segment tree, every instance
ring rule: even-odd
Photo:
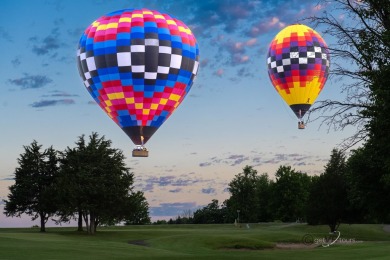
[[[219,224],[224,223],[225,219],[226,209],[227,208],[222,205],[220,207],[218,200],[214,199],[213,199],[211,203],[204,207],[195,211],[193,216],[194,222],[194,224]]]
[[[347,162],[348,197],[352,207],[356,212],[355,214],[360,222],[373,223],[378,223],[389,222],[390,220],[388,205],[390,198],[390,194],[389,185],[386,183],[385,176],[389,176],[383,173],[384,166],[376,152],[371,150],[367,145],[353,151]]]
[[[76,213],[81,214],[86,224],[88,233],[95,234],[98,224],[114,224],[126,220],[132,222],[145,221],[148,207],[142,192],[134,192],[133,189],[134,176],[125,165],[123,152],[111,147],[111,141],[105,139],[105,137],[99,137],[97,133],[93,133],[89,137],[89,143],[86,142],[84,136],[80,136],[75,148],[67,148],[64,154],[61,166],[61,184],[63,197],[66,198],[61,206],[61,214],[64,219],[72,216]],[[135,216],[141,212],[145,215],[142,216]]]
[[[150,224],[151,222],[149,215],[149,205],[145,197],[144,196],[143,192],[139,191],[135,192],[133,192],[128,196],[125,198],[128,204],[121,208],[124,210],[123,218],[125,222],[126,225],[139,225]]]
[[[72,218],[78,219],[78,231],[83,231],[83,225],[82,204],[85,199],[81,196],[83,191],[85,188],[83,184],[86,181],[83,174],[86,152],[85,154],[86,148],[85,138],[82,134],[76,143],[76,147],[72,148],[67,147],[64,152],[61,153],[61,159],[60,176],[57,180],[57,185],[60,191],[58,195],[60,198],[60,202],[58,214],[60,218],[57,222],[67,222]]]
[[[227,201],[227,206],[231,216],[240,216],[240,222],[257,222],[258,218],[257,214],[258,201],[257,190],[256,190],[258,179],[257,171],[250,166],[245,166],[242,173],[237,174],[233,180],[229,184],[228,189],[231,194],[230,198]]]
[[[258,204],[256,208],[257,212],[257,221],[264,222],[272,221],[273,216],[271,207],[272,195],[272,189],[273,183],[269,178],[267,174],[261,174],[258,179],[256,183],[256,193]]]
[[[308,224],[327,224],[332,232],[336,231],[342,220],[347,219],[348,200],[347,195],[346,172],[346,168],[345,155],[340,151],[333,148],[330,159],[325,167],[325,172],[318,177],[313,179],[313,182],[311,186],[308,204]]]
[[[280,166],[275,174],[276,180],[272,186],[273,198],[272,203],[272,207],[274,210],[274,217],[280,220],[289,222],[306,219],[306,211],[305,209],[308,198],[311,181],[310,177],[305,173],[298,172],[293,169],[289,166]]]
[[[56,191],[54,183],[58,175],[58,160],[57,153],[52,146],[42,151],[42,145],[40,145],[34,140],[30,146],[24,146],[24,152],[18,159],[19,166],[15,171],[15,184],[9,187],[10,193],[8,196],[8,200],[4,200],[5,204],[4,213],[7,217],[12,216],[20,217],[22,213],[32,216],[32,221],[40,217],[40,231],[45,233],[45,225],[48,219],[55,214],[57,209]]]
[[[342,86],[342,90],[347,94],[344,101],[335,101],[329,100],[318,102],[319,106],[313,107],[312,112],[323,111],[333,111],[333,114],[318,116],[326,123],[333,126],[337,129],[343,129],[347,126],[356,126],[357,130],[353,136],[349,138],[344,148],[351,147],[360,141],[364,141],[364,147],[351,156],[362,159],[371,158],[368,165],[363,165],[358,161],[352,158],[353,171],[349,171],[349,178],[353,181],[355,206],[358,198],[366,205],[360,205],[362,210],[369,209],[368,218],[377,221],[390,221],[390,211],[385,203],[390,191],[390,127],[390,70],[390,2],[379,0],[363,0],[359,1],[345,0],[333,0],[333,6],[347,14],[352,22],[349,26],[327,12],[321,17],[310,17],[315,24],[328,26],[325,32],[333,36],[339,41],[329,49],[337,60],[333,64],[332,74],[336,76],[350,78],[352,83]],[[375,197],[380,199],[372,203],[367,202]],[[361,187],[366,193],[359,192],[355,187]],[[355,168],[360,164],[361,169]],[[345,61],[351,61],[347,65]],[[364,180],[365,182],[357,183]]]
[[[359,1],[345,0],[334,0],[327,6],[333,6],[335,13],[342,13],[349,18],[350,24],[329,12],[324,12],[322,16],[308,18],[317,26],[322,24],[326,27],[324,33],[332,36],[338,41],[329,47],[332,57],[331,75],[338,79],[349,78],[351,83],[342,85],[341,89],[346,95],[344,101],[334,100],[328,100],[317,102],[309,112],[309,116],[317,115],[321,112],[319,116],[313,119],[323,119],[322,123],[327,124],[341,130],[348,126],[355,126],[357,130],[344,144],[346,149],[360,142],[372,137],[373,131],[378,130],[380,134],[387,141],[381,144],[389,144],[388,132],[390,123],[388,118],[390,98],[389,80],[390,50],[390,2],[379,0],[363,0]],[[328,111],[333,113],[325,115]]]

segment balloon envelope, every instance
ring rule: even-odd
[[[278,93],[294,112],[299,119],[303,117],[310,107],[314,102],[323,88],[327,79],[329,72],[330,59],[328,47],[322,37],[315,31],[309,27],[301,24],[295,24],[286,27],[278,33],[272,41],[269,48],[267,59],[268,73],[273,85]]]
[[[80,39],[77,54],[77,63],[80,75],[88,91],[94,99],[113,121],[130,137],[135,145],[144,145],[156,131],[167,119],[179,105],[188,93],[197,74],[199,49],[195,38],[191,31],[183,22],[166,14],[146,9],[124,9],[102,16],[91,24],[84,32]]]

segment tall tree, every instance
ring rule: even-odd
[[[311,186],[309,198],[307,206],[308,213],[308,224],[327,224],[332,232],[336,231],[342,220],[347,220],[348,199],[347,196],[346,168],[345,155],[340,151],[333,148],[330,159],[325,167],[325,172],[318,177],[313,179],[313,182]]]
[[[61,209],[64,217],[74,214],[81,213],[86,224],[88,233],[95,234],[98,224],[114,224],[129,219],[133,221],[136,219],[130,216],[130,211],[134,215],[136,210],[142,210],[147,212],[148,206],[143,197],[143,192],[134,192],[134,186],[133,188],[134,176],[125,165],[123,152],[111,147],[111,141],[99,136],[96,132],[89,136],[89,141],[86,142],[84,136],[79,137],[76,148],[67,148],[61,166],[62,191],[66,199],[62,205]],[[136,203],[137,202],[142,203],[142,207]]]
[[[348,197],[352,208],[356,211],[355,215],[360,222],[373,223],[381,223],[390,221],[390,212],[388,207],[388,203],[390,200],[390,193],[389,186],[386,182],[385,177],[390,173],[384,174],[384,166],[376,152],[371,150],[367,145],[353,151],[347,162]]]
[[[257,175],[257,171],[251,166],[245,166],[242,173],[237,174],[233,180],[229,184],[228,190],[231,194],[230,198],[227,201],[227,206],[232,216],[236,214],[236,215],[240,222],[257,222],[258,220],[257,212],[258,202],[258,196],[256,196],[256,187],[259,176]]]
[[[215,199],[213,199],[211,203],[204,207],[195,211],[193,216],[195,225],[196,224],[219,224],[224,223],[225,219],[226,209],[227,208],[219,205],[219,201]]]
[[[271,207],[272,195],[272,191],[273,181],[269,179],[268,174],[265,174],[265,173],[260,175],[257,181],[256,186],[256,193],[258,204],[256,208],[257,212],[258,221],[262,222],[266,222],[274,220],[273,219],[273,215]]]
[[[363,0],[359,1],[345,0],[334,0],[330,2],[337,12],[341,12],[349,18],[349,24],[328,12],[319,17],[310,18],[315,24],[326,26],[325,33],[329,34],[337,39],[337,43],[331,45],[331,51],[334,58],[332,74],[337,77],[348,77],[351,83],[342,87],[343,92],[347,94],[344,101],[327,100],[320,102],[311,112],[331,110],[330,116],[323,114],[316,118],[323,118],[323,122],[341,129],[351,125],[356,126],[358,131],[345,143],[347,148],[359,142],[364,140],[364,148],[355,153],[353,157],[370,158],[369,168],[354,160],[353,165],[354,171],[349,174],[354,181],[354,187],[363,187],[366,192],[360,195],[362,200],[367,204],[361,208],[370,209],[369,218],[385,221],[390,219],[390,211],[384,203],[390,191],[390,126],[390,70],[390,2],[379,0]],[[384,198],[372,204],[367,202],[373,198]],[[366,183],[356,183],[360,180],[365,180]],[[361,165],[362,169],[356,169],[357,165]],[[356,189],[355,195],[360,194]],[[351,174],[359,175],[354,177]]]
[[[85,176],[83,174],[86,152],[86,147],[85,136],[81,135],[78,139],[74,148],[67,147],[64,152],[61,153],[61,159],[60,176],[57,180],[58,189],[61,191],[58,195],[60,198],[59,210],[58,214],[60,218],[57,222],[66,222],[73,218],[78,220],[78,231],[83,231],[83,224],[82,205],[85,199],[81,196],[83,193],[85,180]]]
[[[276,180],[272,186],[273,198],[272,203],[272,207],[274,210],[274,217],[280,220],[289,222],[293,221],[302,220],[306,219],[306,205],[308,198],[309,192],[309,188],[311,183],[311,179],[306,173],[298,172],[293,169],[289,166],[280,166],[275,174]]]
[[[326,11],[321,15],[309,18],[315,25],[325,26],[324,34],[335,38],[336,42],[329,45],[332,57],[331,75],[337,79],[348,78],[348,83],[342,85],[340,90],[346,93],[345,100],[327,100],[319,102],[312,108],[310,115],[316,119],[321,119],[323,123],[333,126],[337,129],[343,129],[348,126],[355,126],[357,130],[345,143],[345,148],[351,147],[357,143],[374,137],[372,134],[377,131],[375,137],[380,137],[382,145],[390,143],[388,138],[389,122],[388,116],[389,112],[390,94],[389,84],[390,46],[390,2],[381,0],[363,0],[359,1],[349,0],[328,0],[323,3],[334,10],[330,12]],[[340,19],[335,13],[348,17],[348,20]]]
[[[45,233],[45,225],[48,219],[54,215],[57,210],[56,189],[54,184],[58,174],[58,161],[57,152],[51,147],[42,151],[42,145],[40,145],[34,140],[30,146],[24,146],[24,152],[18,159],[18,166],[15,171],[15,183],[9,187],[10,193],[8,196],[8,200],[4,200],[5,204],[4,212],[6,216],[13,216],[20,217],[23,213],[32,216],[32,220],[40,218],[40,231]]]
[[[149,205],[142,191],[138,191],[136,192],[131,192],[130,195],[125,198],[127,205],[125,204],[121,209],[124,211],[123,216],[123,221],[124,219],[126,225],[139,225],[150,224],[151,222],[149,215]]]

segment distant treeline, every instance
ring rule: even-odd
[[[247,166],[227,185],[231,196],[222,203],[214,199],[208,205],[193,212],[187,210],[175,219],[166,220],[158,220],[153,224],[194,224],[239,223],[251,223],[275,221],[292,222],[306,222],[312,225],[321,224],[329,225],[332,231],[336,230],[340,223],[386,223],[390,222],[389,208],[387,199],[389,195],[385,190],[375,170],[378,166],[372,163],[369,157],[364,156],[364,147],[352,152],[351,156],[346,160],[344,153],[336,149],[333,150],[323,173],[318,176],[310,176],[305,173],[297,171],[288,166],[280,166],[275,175],[275,180],[271,180],[266,173],[259,175],[253,167]]]

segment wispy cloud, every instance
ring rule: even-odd
[[[205,194],[216,194],[216,190],[213,188],[202,188],[201,192]]]
[[[71,94],[67,93],[67,92],[56,90],[52,91],[50,91],[49,94],[43,95],[41,96],[44,97],[76,97],[79,95]]]
[[[158,206],[152,207],[150,207],[150,214],[153,216],[176,216],[180,215],[186,210],[194,210],[198,208],[200,206],[197,206],[196,202],[174,202],[172,203],[162,203]]]
[[[203,163],[199,163],[200,168],[201,167],[205,167],[210,166],[213,164],[210,162],[201,162]]]
[[[32,52],[39,56],[45,55],[51,53],[53,54],[53,50],[54,51],[58,49],[62,46],[62,44],[59,37],[60,35],[59,33],[60,29],[56,28],[52,30],[50,34],[42,39],[39,39],[39,38],[35,36],[30,38],[30,41],[33,42]],[[54,55],[56,55],[55,52]]]
[[[36,89],[41,88],[52,82],[53,80],[48,77],[44,75],[30,75],[26,73],[25,73],[23,77],[14,79],[10,79],[7,81],[13,85],[20,87],[24,90],[27,89]]]
[[[18,67],[21,63],[21,61],[19,57],[15,57],[12,61],[11,59],[11,63],[15,68]]]
[[[6,41],[12,42],[12,39],[9,32],[3,27],[1,25],[0,30],[0,39],[2,39]]]
[[[177,189],[172,189],[168,191],[172,193],[177,193],[182,191],[182,188],[175,188]]]
[[[287,164],[300,166],[311,165],[315,165],[315,162],[318,162],[319,158],[308,155],[295,153],[288,153],[284,154],[280,153],[274,154],[259,154],[254,152],[249,156],[241,154],[232,154],[222,158],[212,157],[207,161],[199,164],[200,167],[209,167],[215,165],[223,164],[232,166],[243,165],[256,165],[269,164],[278,165]]]
[[[232,161],[231,166],[239,165],[245,161],[248,161],[249,159],[249,157],[242,155],[232,155],[226,158],[226,160],[230,162],[231,161]]]
[[[0,179],[1,181],[8,180],[12,180],[13,182],[14,178],[15,177],[5,177],[7,178]]]
[[[214,76],[215,75],[219,77],[222,77],[223,73],[224,75],[224,70],[222,68],[218,69],[218,70],[214,72]]]
[[[72,99],[64,99],[60,100],[42,100],[37,102],[31,103],[33,104],[29,105],[35,108],[47,107],[51,106],[62,105],[70,105],[75,104],[75,101]]]
[[[194,185],[200,183],[208,181],[201,178],[197,178],[192,172],[188,174],[182,174],[178,176],[173,175],[159,176],[161,177],[153,176],[148,176],[145,178],[139,178],[138,183],[139,183],[138,187],[144,191],[152,192],[155,186],[158,187],[170,187],[169,192],[177,192],[181,187],[185,187]]]

